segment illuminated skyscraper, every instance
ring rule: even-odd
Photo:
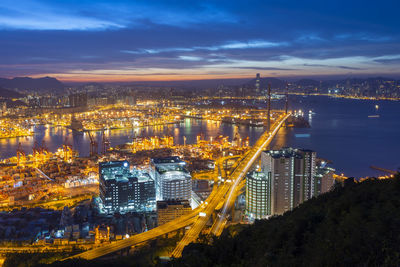
[[[280,150],[273,150],[261,152],[261,164],[263,172],[272,179],[271,186],[271,214],[282,214],[287,211],[292,209],[300,204],[316,195],[315,192],[315,161],[316,153],[309,150],[303,150],[288,148],[284,148]]]
[[[262,172],[252,172],[247,175],[246,182],[246,212],[251,218],[258,219],[262,219],[268,217],[271,213],[271,178],[269,174]]]
[[[303,196],[303,200],[301,201],[305,201],[317,195],[315,179],[316,169],[316,152],[314,151],[302,149],[297,151],[302,155],[303,159],[302,164],[303,162],[303,188],[301,189]]]
[[[147,175],[137,172],[131,172],[129,164],[127,161],[112,161],[108,162],[99,162],[99,180],[100,202],[100,208],[101,212],[108,213],[118,212],[141,211],[151,210],[155,208],[155,190],[154,181]]]
[[[166,157],[164,158],[155,158],[151,159],[150,165],[152,170],[152,175],[155,181],[156,187],[156,192],[157,200],[190,200],[191,196],[192,182],[190,173],[186,169],[186,163],[178,157]]]
[[[258,94],[260,91],[260,73],[257,73],[256,76],[256,81],[255,85],[256,93]]]
[[[325,166],[317,166],[315,176],[315,194],[318,195],[325,193],[329,191],[333,188],[335,183],[335,178],[334,180],[333,175],[335,170],[329,167]]]

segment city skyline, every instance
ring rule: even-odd
[[[0,29],[2,37],[0,47],[2,62],[0,66],[0,77],[28,76],[32,77],[51,76],[66,82],[87,82],[189,80],[243,78],[253,77],[255,73],[261,73],[262,77],[347,76],[385,75],[398,78],[398,68],[400,64],[400,52],[398,28],[399,24],[395,13],[399,4],[389,0],[377,5],[371,1],[333,2],[308,1],[299,3],[295,1],[271,1],[267,3],[258,1],[206,1],[174,2],[156,1],[149,2],[141,1],[56,1],[21,1],[17,3],[8,0],[0,2]]]

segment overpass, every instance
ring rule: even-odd
[[[223,210],[215,227],[216,232],[220,232],[226,218],[226,213],[235,201],[238,189],[244,186],[243,179],[256,160],[260,155],[262,150],[270,143],[278,131],[290,114],[282,114],[271,127],[272,131],[264,133],[258,140],[249,152],[240,160],[228,179],[219,187],[215,185],[210,195],[204,203],[189,213],[181,217],[143,233],[135,235],[129,238],[104,245],[100,247],[72,256],[66,259],[79,258],[90,260],[97,258],[128,248],[186,227],[192,225],[183,238],[178,244],[172,254],[173,257],[180,257],[184,247],[188,244],[196,240],[198,236],[201,232],[219,204],[224,203]]]
[[[261,153],[272,140],[282,125],[291,114],[282,114],[275,122],[271,129],[274,129],[270,132],[266,131],[257,141],[249,152],[240,162],[230,176],[230,181],[227,180],[218,192],[216,196],[211,200],[203,211],[203,216],[197,218],[194,224],[186,233],[182,240],[178,244],[172,253],[172,257],[176,258],[181,256],[184,247],[190,243],[195,241],[205,226],[211,216],[220,202],[225,203],[222,212],[216,220],[217,224],[211,228],[214,228],[214,233],[221,232],[220,228],[226,224],[226,215],[228,211],[233,205],[236,199],[236,195],[235,193],[244,178],[252,166],[259,157]]]

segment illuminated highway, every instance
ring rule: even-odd
[[[272,128],[274,129],[271,133],[265,132],[258,140],[251,150],[249,154],[246,158],[241,164],[235,171],[232,175],[232,180],[235,180],[234,184],[231,188],[228,197],[226,201],[222,212],[218,220],[214,233],[218,233],[220,227],[223,223],[226,218],[227,211],[231,209],[236,199],[236,195],[235,193],[239,184],[248,172],[251,167],[254,163],[256,159],[260,157],[261,152],[269,145],[276,134],[285,120],[291,115],[287,114],[282,120],[278,120]],[[246,159],[251,158],[248,160]]]
[[[75,258],[81,258],[85,259],[90,260],[104,256],[130,247],[166,234],[180,229],[185,227],[191,224],[195,221],[195,217],[198,215],[199,209],[195,209],[189,214],[185,215],[180,218],[152,229],[146,232],[132,236],[132,237],[104,245],[98,248],[96,248],[68,258],[66,259]]]
[[[180,257],[183,249],[186,245],[196,240],[198,236],[204,228],[210,217],[221,203],[224,203],[222,214],[215,228],[216,233],[222,231],[221,228],[225,223],[226,213],[233,204],[236,198],[235,192],[244,184],[241,182],[254,162],[259,157],[261,152],[271,141],[290,114],[283,115],[279,117],[271,128],[274,129],[271,133],[266,131],[259,139],[250,151],[239,161],[237,166],[229,177],[220,187],[214,186],[210,195],[204,203],[190,213],[146,232],[132,236],[132,237],[102,246],[71,257],[69,258],[81,258],[89,260],[97,258],[111,253],[116,252],[180,229],[190,225],[193,225],[186,233],[184,237],[178,244],[172,254],[173,257]]]
[[[190,243],[195,241],[202,230],[203,229],[219,203],[224,202],[225,204],[215,227],[214,233],[218,233],[221,232],[220,227],[226,223],[226,213],[234,203],[236,199],[236,189],[249,170],[266,146],[269,145],[272,140],[282,125],[291,114],[286,115],[282,115],[275,123],[272,128],[272,132],[266,132],[260,137],[247,155],[243,159],[227,180],[220,190],[219,188],[217,195],[212,200],[208,201],[208,204],[202,214],[204,216],[199,216],[195,223],[193,225],[186,233],[183,239],[178,244],[172,253],[172,257],[176,258],[181,256],[184,247]],[[228,197],[224,196],[229,192]]]

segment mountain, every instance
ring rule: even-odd
[[[299,80],[295,83],[299,86],[309,86],[316,87],[320,85],[320,82],[315,80],[309,79],[303,79]]]
[[[23,95],[17,92],[0,87],[0,98],[19,98],[23,96]]]
[[[14,77],[16,78],[8,79],[4,78],[0,78],[0,86],[9,89],[16,89],[20,91],[33,92],[62,92],[64,89],[64,84],[59,81],[55,78],[49,77],[36,78],[24,77]]]

